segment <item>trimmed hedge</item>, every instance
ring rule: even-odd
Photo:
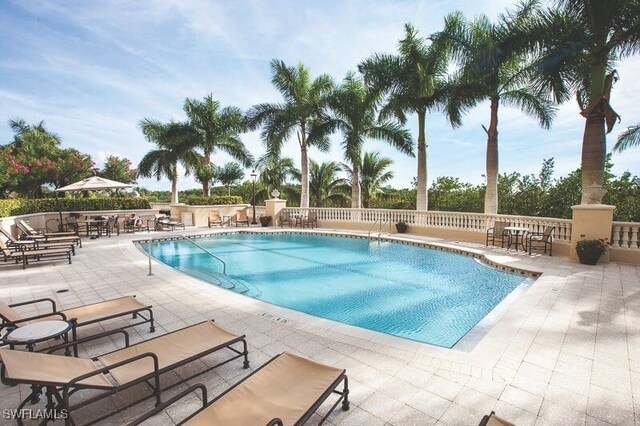
[[[205,196],[188,196],[187,199],[186,204],[191,205],[227,205],[242,204],[243,202],[242,197],[238,196],[213,196],[209,197]]]
[[[60,204],[63,211],[88,211],[111,210],[127,210],[150,209],[149,201],[145,198],[94,198],[74,199],[60,198]],[[45,199],[4,199],[0,200],[0,217],[28,214],[43,212],[57,212],[58,208],[55,198],[47,198]]]

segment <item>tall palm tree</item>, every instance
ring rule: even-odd
[[[498,128],[499,106],[504,105],[517,108],[526,114],[538,120],[541,127],[549,128],[554,117],[556,110],[548,94],[535,87],[532,76],[535,71],[534,63],[529,57],[526,42],[521,39],[523,33],[510,29],[532,19],[538,0],[525,0],[516,11],[500,15],[494,24],[485,14],[470,22],[466,21],[461,12],[452,13],[445,18],[445,29],[432,37],[437,42],[449,45],[459,68],[456,80],[463,86],[467,99],[467,105],[488,99],[490,106],[489,128],[483,127],[487,135],[486,164],[486,186],[484,212],[488,214],[496,214],[498,210],[498,176],[499,166],[498,143]]]
[[[389,170],[393,163],[392,159],[385,157],[380,157],[380,152],[365,152],[363,156],[361,169],[362,169],[361,179],[362,195],[362,203],[364,208],[369,208],[371,200],[378,195],[383,193],[383,186],[394,177],[393,171]]]
[[[171,180],[171,203],[178,203],[178,191],[177,187],[178,175],[178,163],[182,164],[188,174],[196,167],[200,165],[201,161],[199,155],[194,151],[190,147],[185,141],[177,138],[169,132],[176,123],[162,123],[156,120],[144,118],[139,125],[146,139],[150,142],[156,144],[156,148],[145,154],[138,166],[138,172],[141,177],[155,177],[158,181],[165,177]]]
[[[416,113],[418,118],[417,163],[417,183],[416,210],[426,210],[428,205],[427,192],[427,161],[425,124],[427,111],[443,110],[453,127],[461,125],[461,110],[456,95],[447,79],[448,53],[446,44],[427,44],[423,38],[419,37],[418,31],[408,22],[405,26],[405,38],[399,41],[398,55],[376,54],[359,65],[359,71],[364,74],[365,83],[375,91],[387,94],[387,101],[381,111],[381,118],[395,116],[402,124],[406,123],[408,113]]]
[[[336,162],[326,162],[318,163],[312,160],[310,162],[310,191],[311,205],[314,207],[322,207],[328,204],[336,205],[340,205],[347,202],[348,197],[345,191],[348,187],[348,180],[336,176],[342,169],[340,163]]]
[[[604,183],[606,156],[606,133],[610,133],[619,117],[610,104],[611,89],[618,76],[613,66],[616,59],[621,59],[640,52],[640,3],[636,0],[555,0],[553,7],[540,12],[537,19],[526,31],[540,50],[541,56],[538,73],[539,84],[550,88],[558,102],[564,102],[575,92],[585,123],[582,147],[582,204],[601,203],[604,193],[601,188]]]
[[[621,152],[631,147],[636,146],[640,146],[640,124],[628,127],[624,132],[619,135],[616,143],[612,149],[616,152]]]
[[[276,158],[266,155],[257,160],[255,167],[258,171],[260,181],[266,192],[267,198],[274,189],[280,189],[290,180],[300,180],[300,171],[296,168],[292,159],[290,158]]]
[[[342,135],[341,143],[345,160],[349,163],[351,174],[351,208],[361,208],[360,166],[362,161],[362,149],[366,139],[377,139],[387,142],[405,154],[414,156],[411,136],[408,130],[397,124],[387,120],[380,122],[376,120],[378,97],[372,90],[367,89],[361,80],[352,73],[348,73],[342,84],[331,97],[329,104],[332,115],[328,117],[311,131],[309,140],[325,136],[336,131],[340,131]]]
[[[265,103],[254,106],[248,113],[249,121],[253,129],[265,125],[261,135],[270,156],[278,158],[285,142],[295,133],[300,148],[301,186],[300,207],[309,207],[309,171],[308,150],[309,146],[315,146],[323,151],[327,151],[330,146],[327,138],[319,138],[312,141],[308,140],[309,133],[313,123],[323,115],[327,100],[334,87],[332,79],[329,75],[323,74],[312,80],[311,73],[308,67],[301,63],[294,67],[290,67],[280,60],[271,60],[272,82],[284,99],[284,103]]]
[[[201,166],[196,170],[196,176],[202,184],[203,195],[210,196],[210,183],[212,175],[211,161],[212,155],[219,151],[224,152],[247,167],[253,162],[253,158],[240,139],[240,133],[247,131],[247,123],[241,109],[234,107],[228,107],[222,108],[219,102],[213,99],[211,93],[202,100],[186,99],[183,108],[188,118],[188,122],[180,123],[174,123],[168,130],[169,134],[185,141],[193,147],[202,150]]]

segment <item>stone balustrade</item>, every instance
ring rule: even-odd
[[[640,223],[628,222],[613,222],[611,242],[612,247],[617,248],[631,249],[640,250],[640,243],[639,239],[640,229]]]

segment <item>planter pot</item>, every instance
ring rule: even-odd
[[[259,220],[263,228],[264,227],[268,227],[271,222],[271,217],[260,217]]]
[[[601,251],[587,250],[580,250],[576,249],[580,264],[592,265],[596,265],[603,253]]]
[[[404,233],[407,231],[408,225],[405,223],[396,223],[395,226],[398,233]]]

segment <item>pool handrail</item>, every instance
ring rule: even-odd
[[[222,263],[223,267],[223,275],[226,275],[226,262],[216,255],[200,245],[191,239],[183,235],[177,235],[176,238],[172,238],[173,241],[178,239],[187,241],[200,249],[209,255]],[[149,254],[149,274],[147,275],[152,275],[151,259],[152,255],[152,243],[155,241],[165,241],[168,239],[165,237],[155,237],[146,241],[149,245],[148,256]]]

